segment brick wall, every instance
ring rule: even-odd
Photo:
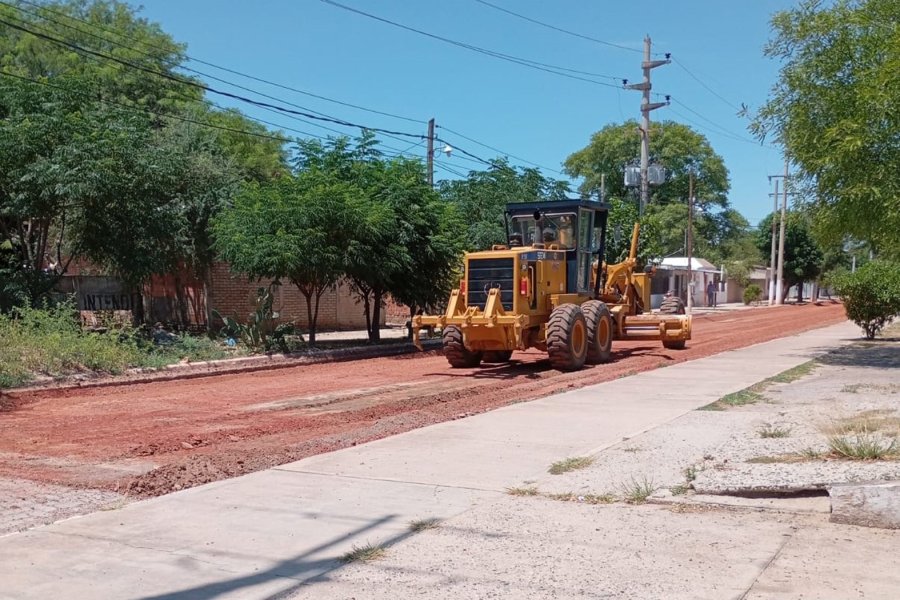
[[[211,275],[210,301],[213,308],[223,315],[235,317],[243,321],[253,309],[256,290],[269,284],[270,280],[248,281],[246,276],[232,274],[225,263],[215,263]],[[346,285],[341,284],[334,289],[327,291],[321,296],[317,325],[320,330],[333,329],[365,329],[365,318],[361,304],[357,304]],[[302,329],[307,327],[307,308],[305,298],[294,285],[286,283],[276,288],[273,310],[279,314],[278,322],[294,322]],[[381,323],[385,323],[384,312]]]

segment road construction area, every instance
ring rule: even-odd
[[[895,509],[897,462],[891,442],[896,434],[900,339],[860,343],[858,327],[842,323],[485,412],[240,476],[144,500],[111,505],[92,514],[0,537],[0,561],[5,567],[0,599],[107,598],[170,600],[408,598],[709,598],[786,599],[801,598],[894,598],[900,582],[895,564],[900,545],[900,513]],[[857,432],[861,423],[879,436],[883,458],[838,456],[836,438],[864,450]]]
[[[573,373],[552,370],[544,354],[534,350],[515,354],[511,364],[469,369],[451,369],[439,351],[382,358],[300,366],[281,369],[138,384],[15,392],[3,398],[0,425],[0,481],[0,493],[22,481],[115,493],[130,498],[155,496],[255,471],[437,423],[461,418],[513,403],[525,401],[762,342],[843,321],[843,306],[826,302],[820,305],[784,306],[695,315],[694,337],[685,351],[666,350],[657,342],[615,342],[612,362]]]

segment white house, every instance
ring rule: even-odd
[[[665,294],[670,290],[674,290],[683,301],[687,302],[688,286],[688,257],[666,257],[658,264],[651,283],[651,308],[658,308]],[[693,306],[706,306],[706,287],[711,280],[716,286],[717,292],[716,300],[718,304],[726,301],[727,294],[723,271],[702,258],[692,257],[690,265],[693,279]]]

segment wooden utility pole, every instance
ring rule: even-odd
[[[692,169],[689,176],[688,222],[687,243],[687,261],[688,283],[686,310],[686,314],[692,314],[693,302],[693,289],[694,287],[692,265],[692,227],[694,199],[694,174]]]
[[[427,179],[429,186],[434,187],[434,139],[435,119],[431,118],[428,122],[427,151]]]

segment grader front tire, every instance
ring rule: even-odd
[[[676,341],[663,341],[664,348],[672,350],[684,350],[686,347],[686,340],[678,340]]]
[[[471,368],[479,366],[483,355],[479,352],[473,352],[466,349],[464,343],[462,331],[457,326],[448,326],[443,329],[442,339],[444,354],[452,368]]]
[[[563,304],[553,310],[547,325],[547,349],[551,365],[556,369],[563,371],[573,371],[581,369],[584,365],[587,357],[588,347],[588,333],[585,317],[580,307],[574,304]]]
[[[607,362],[611,359],[611,355],[613,336],[613,321],[610,311],[602,301],[592,300],[582,303],[581,308],[586,320],[588,340],[588,346],[586,362],[590,364],[599,364]]]

